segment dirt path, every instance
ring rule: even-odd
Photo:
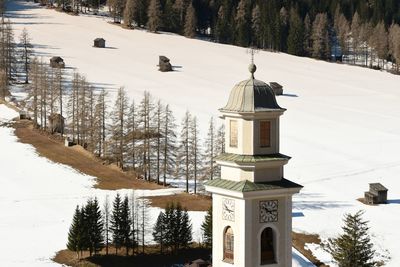
[[[41,156],[45,157],[55,162],[64,164],[72,167],[85,174],[97,177],[97,183],[94,188],[113,190],[125,188],[126,189],[134,188],[135,189],[161,189],[163,187],[153,183],[150,183],[136,179],[132,175],[128,175],[112,165],[103,165],[103,162],[95,157],[90,153],[79,146],[71,147],[65,147],[63,143],[50,135],[46,135],[38,131],[33,129],[32,122],[27,120],[16,121],[14,125],[16,135],[19,139],[20,142],[33,145]]]

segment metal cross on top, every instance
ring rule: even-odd
[[[251,55],[251,64],[254,64],[254,56],[257,52],[258,54],[258,49],[254,47],[250,47],[247,49],[247,53]]]

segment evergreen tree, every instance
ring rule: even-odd
[[[181,220],[179,223],[180,227],[179,232],[179,247],[184,248],[188,248],[190,243],[192,240],[192,225],[190,221],[187,209],[185,208],[183,211],[182,215]]]
[[[97,198],[89,199],[85,207],[85,223],[87,226],[87,237],[89,245],[89,250],[91,256],[93,252],[96,254],[104,247],[103,238],[103,225],[102,216]]]
[[[306,56],[310,56],[312,52],[311,32],[311,21],[308,12],[304,20],[304,38],[303,49],[304,53]]]
[[[201,226],[201,228],[203,232],[204,244],[205,242],[206,247],[211,247],[212,245],[212,208],[211,206],[208,210],[204,220]]]
[[[289,33],[287,41],[288,53],[295,55],[301,56],[303,55],[304,31],[303,24],[301,19],[297,12],[293,7],[290,11],[289,29]]]
[[[236,43],[241,46],[248,46],[249,42],[249,35],[248,35],[250,31],[248,13],[248,4],[247,0],[240,0],[239,4],[238,5],[236,14],[235,18],[236,30]]]
[[[195,37],[196,29],[197,19],[194,7],[193,8],[192,2],[188,7],[186,12],[184,30],[184,35],[189,38],[193,38]]]
[[[107,194],[103,207],[103,211],[104,225],[103,223],[104,229],[104,238],[106,251],[106,255],[108,255],[109,247],[110,235],[109,237],[110,231],[110,223],[111,215],[110,204],[109,199]]]
[[[338,263],[339,267],[352,267],[357,266],[370,267],[377,266],[377,264],[374,260],[375,251],[373,248],[373,244],[368,233],[369,228],[367,224],[368,222],[362,219],[363,211],[359,211],[353,215],[351,214],[346,214],[344,220],[344,225],[342,228],[344,233],[335,238],[330,238],[324,245],[324,249],[331,254],[334,260]]]
[[[258,4],[256,4],[252,11],[251,27],[252,29],[252,45],[257,47],[261,47],[263,46],[262,42],[263,38],[262,35],[263,33],[262,28],[261,13],[260,8]]]
[[[176,138],[175,127],[176,129],[175,119],[172,112],[169,107],[169,105],[166,105],[163,118],[163,125],[161,145],[162,147],[162,160],[163,168],[162,166],[163,178],[163,185],[166,186],[166,176],[172,176],[176,162]]]
[[[189,139],[190,153],[190,162],[191,176],[193,177],[194,183],[194,194],[197,194],[197,184],[200,171],[202,168],[202,163],[201,158],[202,160],[202,154],[200,146],[199,133],[198,129],[197,118],[193,117],[190,123],[190,135]]]
[[[160,212],[155,225],[153,229],[153,238],[156,243],[160,245],[160,253],[162,254],[163,252],[165,236],[166,228],[166,224],[165,215],[162,211]]]
[[[75,210],[75,212],[73,216],[73,220],[69,229],[68,238],[67,248],[71,251],[75,251],[77,254],[78,259],[79,257],[79,251],[81,251],[82,245],[82,241],[81,243],[82,238],[80,234],[81,234],[81,215],[79,206],[77,206]]]
[[[119,229],[122,240],[121,245],[126,247],[126,254],[128,257],[129,253],[129,249],[131,246],[131,242],[133,242],[133,240],[131,240],[131,218],[129,200],[127,194],[124,198],[123,202],[121,203],[120,224]]]
[[[123,16],[124,25],[127,27],[132,27],[138,11],[138,1],[136,0],[127,0],[126,4],[124,9]]]
[[[113,203],[113,208],[110,219],[110,229],[112,233],[113,245],[114,243],[116,254],[118,254],[118,249],[123,245],[124,237],[121,233],[121,219],[122,205],[122,201],[120,196],[118,192]]]
[[[329,57],[330,53],[329,41],[328,24],[327,14],[325,13],[318,13],[313,23],[312,30],[312,56],[316,58],[322,59],[326,59]]]
[[[157,32],[159,28],[160,28],[162,23],[161,18],[161,14],[162,16],[160,2],[159,0],[150,0],[150,4],[148,10],[148,19],[147,26],[149,31],[153,32]]]
[[[179,169],[184,173],[182,173],[186,180],[186,191],[188,194],[189,190],[189,187],[190,169],[189,170],[190,164],[190,156],[191,158],[190,149],[190,145],[189,141],[190,135],[190,127],[191,115],[187,110],[184,117],[182,120],[182,126],[180,138],[179,157],[179,164],[180,168]]]
[[[29,80],[29,74],[30,58],[32,55],[32,45],[30,42],[30,38],[26,29],[27,28],[24,28],[21,34],[20,38],[21,58],[23,62],[24,69],[25,75],[25,83],[27,84]]]

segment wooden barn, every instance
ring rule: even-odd
[[[59,114],[55,113],[53,114],[51,114],[48,119],[49,119],[49,128],[52,134],[53,133],[58,133],[63,134],[64,132],[65,120],[64,117]]]
[[[94,47],[101,48],[105,48],[105,39],[101,38],[96,38],[94,41]]]
[[[379,204],[386,204],[387,202],[387,195],[388,189],[381,184],[379,183],[370,183],[369,186],[369,191],[365,192],[364,196],[365,202],[365,203],[370,205]]]
[[[165,56],[159,56],[159,71],[163,72],[167,72],[172,71],[172,65],[170,63],[170,59]]]
[[[62,58],[58,56],[55,56],[50,59],[50,66],[53,68],[64,68],[65,66],[64,60]]]

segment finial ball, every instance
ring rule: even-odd
[[[256,68],[257,69],[255,64],[253,63],[249,65],[249,70],[251,74],[254,74],[256,72]]]

